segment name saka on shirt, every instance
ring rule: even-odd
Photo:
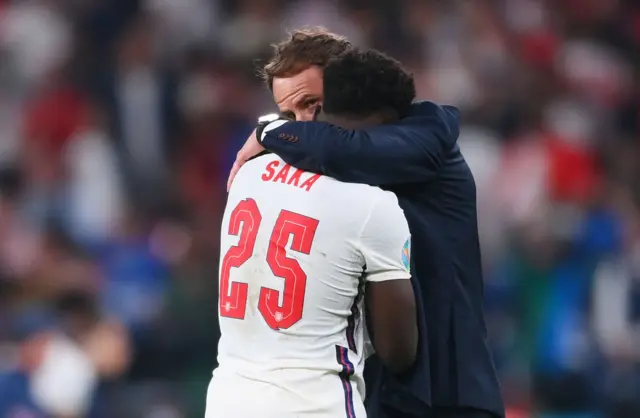
[[[322,175],[311,173],[295,168],[290,165],[279,161],[275,160],[268,163],[265,168],[265,172],[262,174],[261,179],[266,182],[268,181],[277,182],[299,188],[308,192],[315,183]]]

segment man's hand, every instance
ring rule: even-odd
[[[272,113],[259,117],[257,127],[249,137],[242,149],[238,152],[227,183],[227,192],[228,192],[234,179],[242,165],[250,159],[265,150],[258,139],[258,135],[262,135],[263,132],[276,128],[289,121],[278,113]]]
[[[237,154],[236,159],[231,170],[228,180],[227,185],[227,192],[228,192],[234,179],[238,172],[241,167],[252,157],[264,151],[264,147],[258,142],[256,135],[256,130],[254,130],[249,137],[246,142],[241,149]]]

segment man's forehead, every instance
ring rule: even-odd
[[[314,66],[306,69],[299,73],[289,77],[275,77],[272,84],[274,99],[279,106],[284,106],[295,105],[297,101],[309,95],[317,97],[322,95],[322,69]]]

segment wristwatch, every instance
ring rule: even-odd
[[[289,120],[276,113],[272,113],[270,114],[264,115],[258,118],[258,121],[256,129],[256,137],[259,143],[262,143],[263,138],[265,133],[272,129],[274,129],[289,121]]]

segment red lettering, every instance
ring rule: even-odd
[[[272,179],[275,173],[275,167],[276,169],[279,165],[279,161],[275,160],[267,164],[266,169],[266,171],[261,177],[263,181],[268,181]]]
[[[246,308],[246,302],[248,295],[248,283],[230,282],[230,269],[239,267],[251,258],[253,254],[255,243],[262,218],[256,203],[254,199],[246,199],[238,203],[231,214],[228,229],[228,235],[240,236],[238,245],[231,247],[224,256],[219,281],[220,285],[219,304],[220,314],[226,317],[240,319],[244,319]]]
[[[302,176],[306,172],[300,169],[294,168],[295,171],[291,172],[292,165],[284,164],[276,174],[276,169],[280,166],[280,162],[276,160],[269,162],[265,168],[265,172],[261,176],[262,181],[269,181],[278,182],[300,188],[309,191],[313,185],[321,176],[320,174],[310,174],[310,176],[303,181]]]
[[[289,174],[290,165],[286,164],[280,171],[273,180],[273,182],[277,182],[286,183],[287,178]]]
[[[258,308],[268,326],[275,330],[290,328],[300,320],[302,316],[306,290],[307,276],[296,259],[287,257],[286,252],[289,240],[291,236],[291,250],[299,253],[310,254],[313,241],[319,224],[318,220],[296,213],[282,209],[280,213],[270,239],[266,259],[274,275],[284,279],[284,287],[283,292],[265,287],[261,288]],[[282,305],[279,303],[282,295]]]
[[[288,185],[292,185],[296,187],[300,186],[299,185],[299,181],[301,177],[301,176],[304,172],[303,170],[297,169],[296,170],[292,176],[287,183]]]
[[[310,189],[314,184],[321,176],[320,174],[314,174],[314,175],[310,177],[306,180],[304,182],[299,188],[306,189],[306,191],[310,191]]]

